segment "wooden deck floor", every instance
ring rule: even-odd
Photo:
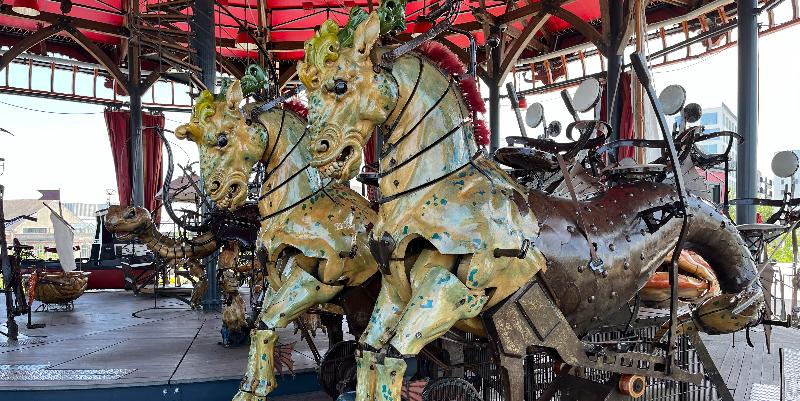
[[[780,382],[781,376],[780,351],[782,347],[785,353],[796,355],[800,350],[800,330],[774,327],[772,331],[770,353],[767,349],[763,329],[759,327],[751,330],[751,337],[754,347],[752,348],[747,345],[744,333],[738,333],[734,336],[729,335],[713,336],[704,336],[705,342],[717,365],[723,378],[731,390],[736,401],[750,400],[757,401],[780,401]],[[786,362],[784,368],[787,380],[800,380],[797,374],[798,366],[788,358],[784,358]],[[797,398],[787,398],[787,400],[800,400],[800,393]]]
[[[46,323],[46,328],[31,330],[24,327],[24,319],[17,318],[21,333],[28,336],[27,342],[32,341],[37,343],[0,347],[0,369],[19,368],[35,369],[45,367],[35,380],[0,380],[0,391],[12,389],[74,388],[166,384],[213,380],[240,379],[247,359],[248,347],[226,348],[220,345],[221,313],[206,313],[190,310],[181,302],[162,298],[154,305],[153,298],[120,291],[87,292],[76,301],[74,312],[41,312],[33,314],[34,323]],[[280,343],[295,342],[294,370],[298,373],[315,369],[307,343],[288,328],[279,330]],[[314,341],[323,355],[327,348],[327,339],[322,335]],[[160,309],[148,309],[157,305]]]
[[[226,349],[220,345],[221,314],[190,311],[183,303],[161,298],[157,304],[161,309],[146,309],[155,306],[152,298],[119,291],[89,292],[78,300],[73,312],[43,312],[34,314],[34,322],[48,324],[45,328],[33,330],[24,329],[24,319],[18,318],[22,333],[37,343],[0,347],[0,371],[21,368],[36,370],[41,374],[27,374],[27,380],[13,380],[13,375],[0,379],[0,392],[10,390],[75,389],[153,385],[161,385],[218,380],[238,380],[243,372],[247,355],[247,347]],[[800,330],[773,328],[771,353],[767,353],[762,329],[755,329],[750,334],[756,348],[748,348],[743,332],[735,335],[735,348],[731,336],[705,336],[707,346],[736,400],[780,400],[769,392],[780,386],[779,348],[783,348],[794,355],[800,355]],[[278,331],[282,342],[297,342],[293,358],[296,372],[312,371],[314,367],[307,344],[289,328]],[[299,395],[305,401],[326,400],[322,393]],[[325,335],[319,335],[315,341],[321,353],[326,351]],[[270,397],[285,401],[299,400],[298,396]],[[785,372],[794,373],[800,366],[787,366]],[[796,385],[800,385],[800,377],[788,376]]]

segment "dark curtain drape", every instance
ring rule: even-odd
[[[121,205],[129,205],[131,201],[130,153],[129,148],[130,113],[123,111],[106,110],[104,114],[107,126],[115,168],[119,201]]]
[[[621,74],[619,91],[617,99],[617,102],[621,102],[621,109],[620,124],[619,139],[634,139],[634,133],[632,104],[631,85],[631,74],[626,72]],[[628,157],[635,158],[636,151],[634,147],[626,146],[618,148],[618,160]],[[605,119],[606,114],[606,100],[607,96],[612,96],[614,93],[607,88],[603,92],[601,102],[601,115]]]
[[[156,224],[160,223],[160,208],[155,196],[163,184],[163,172],[162,141],[156,130],[164,128],[165,118],[163,115],[155,115],[144,113],[142,117],[144,155],[144,186],[145,206],[149,210],[153,212],[153,219]]]
[[[130,145],[130,112],[126,110],[106,110],[104,114],[108,130],[115,167],[120,205],[130,205],[132,196]],[[156,131],[156,127],[163,128],[165,119],[163,115],[155,115],[143,113],[142,119],[143,135],[144,171],[144,185],[145,207],[152,212],[157,208],[157,202],[155,196],[163,182],[162,176],[163,172],[162,142]],[[160,220],[160,210],[156,210],[153,216],[157,225]]]

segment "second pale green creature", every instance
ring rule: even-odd
[[[249,126],[239,108],[244,96],[239,83],[235,80],[217,100],[208,92],[203,92],[195,108],[191,122],[178,128],[176,134],[179,138],[192,140],[199,148],[201,173],[210,197],[218,207],[234,209],[242,205],[247,197],[249,176],[256,163],[264,164],[267,176],[262,185],[258,202],[261,223],[257,247],[266,254],[269,287],[253,332],[247,366],[236,400],[262,400],[277,386],[273,357],[277,336],[275,329],[284,327],[312,307],[334,301],[346,288],[361,285],[377,272],[377,267],[368,250],[368,233],[377,218],[367,201],[346,185],[330,184],[309,166],[310,156],[308,150],[305,119],[289,107],[279,107],[263,113]]]

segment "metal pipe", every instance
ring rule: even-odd
[[[502,56],[500,47],[499,45],[492,48],[491,51],[492,76],[489,85],[489,108],[490,142],[490,151],[492,153],[498,149],[499,145],[500,115],[500,109],[499,105],[500,97],[500,87],[501,83],[497,82]]]
[[[511,101],[512,107],[515,112],[516,119],[519,127],[520,133],[523,137],[527,137],[526,129],[524,124],[516,94],[514,86],[512,82],[508,82],[506,85],[508,96]]]
[[[757,178],[758,110],[758,37],[757,0],[744,0],[737,3],[738,47],[738,90],[737,119],[738,131],[744,137],[737,147],[737,163],[736,192],[737,198],[757,198]],[[736,204],[736,218],[738,224],[747,224],[755,222],[756,210],[754,205],[742,205]]]
[[[131,146],[130,144],[131,204],[140,207],[145,207],[144,186],[144,163],[142,129],[142,113],[139,59],[140,53],[140,47],[136,41],[128,41],[128,48],[129,81],[127,85],[129,94],[130,110],[130,118],[129,125]]]

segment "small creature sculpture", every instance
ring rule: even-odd
[[[109,207],[105,220],[105,227],[122,240],[136,238],[150,249],[153,253],[166,260],[167,265],[188,270],[195,279],[195,286],[192,292],[190,304],[193,309],[199,309],[202,296],[208,286],[204,268],[199,260],[210,255],[219,248],[219,243],[210,232],[202,234],[192,239],[175,240],[159,232],[147,210],[141,207],[113,205]]]

